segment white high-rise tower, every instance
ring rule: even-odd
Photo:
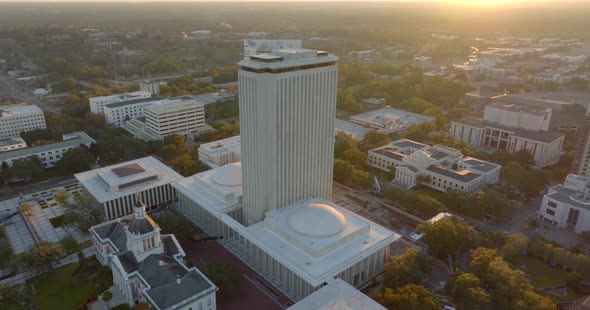
[[[334,128],[337,86],[337,57],[324,52],[300,48],[275,50],[268,54],[253,55],[239,63],[239,90],[243,180],[243,209],[245,226],[260,222],[268,211],[285,207],[294,202],[310,198],[331,199],[332,188]]]

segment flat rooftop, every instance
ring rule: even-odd
[[[0,147],[2,147],[20,144],[25,143],[24,139],[23,139],[19,137],[14,137],[12,138],[0,139]]]
[[[202,150],[208,153],[213,154],[217,153],[219,154],[223,153],[228,152],[240,153],[241,148],[241,144],[240,135],[236,136],[211,142],[202,144],[199,146],[199,150]]]
[[[370,129],[354,123],[347,121],[339,119],[335,119],[335,133],[342,132],[349,134],[354,138],[358,140],[362,140],[366,134],[370,131]]]
[[[75,177],[94,198],[100,203],[134,194],[140,191],[180,181],[184,178],[173,170],[153,157],[150,156],[118,164],[76,174]]]
[[[173,113],[185,111],[197,108],[203,107],[203,104],[188,96],[182,97],[177,97],[166,100],[155,102],[145,107],[145,112],[151,112],[155,114]]]
[[[250,55],[250,59],[244,59],[238,63],[242,70],[276,70],[290,68],[294,68],[301,69],[300,66],[325,64],[330,65],[338,60],[337,57],[326,52],[302,48],[287,48],[285,49],[274,49],[269,53],[262,53],[254,55]],[[276,74],[281,72],[272,72]]]
[[[38,106],[34,105],[30,105],[23,103],[19,103],[21,104],[8,105],[4,105],[0,106],[0,115],[3,117],[12,116],[22,114],[36,113],[40,113],[42,114],[43,112]]]
[[[341,279],[328,280],[326,286],[325,286],[298,302],[287,310],[362,310],[385,310],[387,309],[369,297],[353,287]]]
[[[330,279],[349,266],[378,251],[397,240],[400,236],[381,226],[328,201],[314,199],[303,202],[293,204],[285,208],[273,210],[266,214],[265,220],[246,228],[248,239],[274,258],[286,266],[304,280],[314,286],[318,286]],[[321,221],[326,220],[323,225],[315,225],[307,220],[316,213],[310,211],[312,204],[329,205],[330,213],[319,213],[320,217],[315,217]]]
[[[383,108],[351,116],[351,121],[362,125],[367,124],[386,130],[393,131],[402,131],[413,125],[426,122],[431,122],[436,121],[434,117],[427,116],[397,109],[389,107]]]
[[[514,112],[519,112],[531,114],[538,115],[542,116],[551,113],[551,110],[548,110],[549,108],[528,105],[520,103],[508,102],[501,99],[498,99],[493,102],[486,105],[486,108],[490,107]]]
[[[89,136],[84,132],[74,132],[63,136],[73,137],[65,140],[63,140],[58,142],[18,149],[0,153],[0,162],[11,159],[25,157],[41,153],[58,149],[62,149],[74,146],[78,146],[82,144],[91,144],[97,142]]]

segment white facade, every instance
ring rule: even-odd
[[[198,156],[200,161],[212,168],[220,167],[232,163],[240,161],[241,148],[240,135],[200,145],[198,149]]]
[[[395,167],[396,171],[395,179],[391,182],[395,185],[404,188],[411,188],[420,183],[441,191],[452,190],[464,192],[479,192],[487,185],[495,183],[499,180],[501,166],[496,164],[470,157],[465,157],[457,150],[438,145],[432,147],[411,140],[404,139],[395,141],[388,145],[368,151],[368,165],[374,168],[389,172],[391,167]]]
[[[569,174],[563,185],[557,185],[550,188],[543,198],[539,212],[539,219],[561,228],[570,228],[579,233],[590,231],[590,178],[588,177]]]
[[[0,153],[0,162],[6,162],[10,167],[15,160],[37,157],[43,167],[48,168],[55,166],[63,157],[66,152],[84,145],[88,148],[96,141],[83,132],[75,132],[73,133],[62,135],[63,141],[42,145],[16,149]]]
[[[140,82],[140,91],[147,92],[151,94],[152,95],[159,95],[160,93],[160,83],[155,81],[144,81]]]
[[[504,126],[536,131],[548,131],[550,127],[550,122],[552,114],[552,109],[513,104],[506,104],[498,102],[498,103],[486,104],[484,111],[484,119],[487,121],[497,123]]]
[[[382,306],[366,295],[356,289],[341,279],[337,279],[333,280],[329,280],[325,286],[288,308],[288,310],[308,310],[312,309],[317,310],[386,310],[386,308]]]
[[[294,301],[299,301],[321,288],[329,281],[338,277],[356,288],[364,288],[378,275],[383,272],[384,264],[390,255],[390,245],[400,236],[327,200],[331,195],[336,87],[337,77],[336,58],[321,52],[298,49],[285,51],[274,51],[269,55],[255,55],[239,63],[241,144],[242,152],[242,163],[233,163],[198,174],[174,184],[179,201],[176,209],[210,235],[220,237],[219,242],[256,271],[267,281]]]
[[[5,152],[14,150],[19,149],[26,148],[27,146],[26,142],[21,138],[19,137],[11,137],[13,138],[0,139],[0,152]]]
[[[174,235],[160,235],[160,229],[153,219],[146,213],[145,206],[140,202],[136,202],[133,215],[120,219],[107,222],[94,226],[90,230],[97,259],[101,264],[109,267],[112,271],[114,288],[119,291],[127,304],[131,307],[138,303],[145,303],[158,310],[191,309],[216,310],[216,295],[217,287],[195,267],[190,268],[185,265],[185,253]]]
[[[145,109],[146,106],[162,101],[162,99],[147,97],[147,98],[128,100],[107,104],[102,107],[105,118],[105,122],[108,124],[112,124],[119,127],[124,125],[126,121],[133,119],[144,117]]]
[[[22,132],[26,132],[38,129],[45,129],[46,125],[43,111],[35,105],[28,105],[23,103],[14,105],[2,106],[0,108],[0,139],[4,139],[19,136]]]
[[[109,220],[121,217],[131,213],[135,202],[135,197],[137,193],[148,208],[155,208],[176,201],[176,195],[170,184],[183,178],[180,175],[156,159],[152,156],[76,174],[76,178],[87,192],[93,197],[103,210],[105,219]]]
[[[267,211],[284,207],[293,202],[312,197],[330,199],[332,190],[333,149],[334,139],[334,121],[338,75],[336,62],[337,58],[326,53],[303,49],[276,50],[270,55],[257,55],[239,62],[239,93],[243,167],[245,179],[249,180],[244,189],[245,218],[248,225],[261,221]]]
[[[192,133],[204,132],[212,128],[205,123],[205,112],[203,104],[189,97],[180,97],[171,99],[164,101],[151,104],[145,107],[145,135],[149,137],[153,140],[161,140],[170,135],[176,134],[186,136]]]
[[[486,105],[484,114],[484,118],[468,117],[451,122],[451,127],[450,131],[454,138],[468,143],[473,146],[504,150],[512,153],[527,150],[532,156],[537,167],[544,167],[557,163],[562,155],[562,149],[565,137],[562,133],[550,132],[553,109],[533,105],[517,104],[502,101]]]
[[[128,93],[105,96],[93,97],[89,98],[89,103],[91,112],[99,114],[104,114],[104,107],[105,105],[124,101],[140,99],[145,98],[151,98],[151,92],[141,91],[137,91],[135,92]]]
[[[335,204],[324,200],[314,199],[292,204],[287,207],[268,212],[264,220],[254,225],[248,226],[243,225],[242,185],[242,172],[240,163],[233,163],[222,167],[200,173],[173,184],[179,200],[177,210],[211,236],[224,237],[218,241],[259,273],[267,280],[289,297],[296,301],[301,299],[321,288],[325,282],[338,278],[357,288],[363,288],[377,275],[383,271],[385,261],[389,258],[389,245],[397,239],[398,235]]]

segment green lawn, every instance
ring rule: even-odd
[[[53,227],[56,228],[63,226],[63,222],[64,216],[62,215],[63,216],[59,216],[49,219],[49,220]]]
[[[530,278],[531,282],[535,288],[540,288],[558,285],[565,284],[568,279],[569,272],[563,271],[562,269],[552,268],[548,266],[541,260],[526,256],[518,256],[511,260],[511,261],[515,268],[520,268],[524,265],[527,269],[522,269]]]
[[[81,283],[74,283],[72,275],[79,265],[76,263],[55,270],[30,280],[35,289],[34,302],[37,310],[72,309],[76,309],[84,303],[86,299],[93,295],[94,291],[89,281],[78,281]]]

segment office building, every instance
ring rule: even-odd
[[[570,228],[578,233],[590,231],[590,177],[571,174],[566,177],[565,183],[551,187],[544,196],[539,211],[539,219],[560,228]]]
[[[26,159],[37,157],[43,167],[48,168],[55,166],[63,157],[67,151],[83,146],[88,148],[96,141],[83,132],[73,132],[75,133],[65,134],[62,136],[63,140],[58,142],[22,148],[7,151],[0,153],[0,163],[5,162],[11,167],[15,160]]]
[[[104,114],[104,106],[109,104],[126,101],[134,100],[139,99],[150,98],[152,93],[145,91],[137,91],[135,92],[105,96],[93,97],[89,98],[89,103],[91,112],[99,114]]]
[[[112,124],[119,127],[123,126],[128,120],[144,117],[145,109],[146,106],[158,102],[165,101],[166,99],[147,97],[130,100],[126,100],[107,104],[103,106],[103,113],[105,117],[105,122],[108,124]]]
[[[501,166],[493,163],[470,157],[464,157],[460,151],[439,145],[431,146],[406,139],[400,139],[388,145],[368,151],[368,163],[371,167],[388,172],[395,167],[395,179],[391,182],[396,186],[406,189],[422,184],[441,191],[452,190],[464,192],[479,192],[490,184],[496,183],[499,179]]]
[[[335,135],[341,132],[351,135],[354,138],[360,142],[364,137],[370,130],[370,129],[360,125],[345,120],[335,119]]]
[[[432,117],[410,112],[405,111],[388,107],[383,108],[351,116],[350,121],[354,123],[387,133],[401,132],[414,125],[429,122],[434,122],[436,119]]]
[[[564,134],[549,131],[553,111],[549,108],[501,102],[493,102],[486,105],[483,118],[473,117],[467,117],[451,122],[451,133],[455,139],[464,141],[475,147],[504,150],[512,153],[527,150],[532,156],[536,166],[543,167],[557,163],[563,152]]]
[[[336,87],[337,79],[336,57],[323,52],[304,49],[284,50],[274,50],[269,54],[253,55],[239,63],[241,144],[241,163],[233,163],[194,175],[174,184],[179,201],[177,210],[210,235],[220,237],[219,242],[259,273],[267,281],[294,301],[298,301],[318,290],[337,277],[356,288],[366,287],[383,270],[385,261],[389,258],[391,244],[400,236],[329,201],[331,194]]]
[[[2,106],[0,108],[0,139],[10,138],[19,136],[22,132],[26,132],[38,129],[45,129],[46,125],[43,111],[35,105],[29,105],[23,103],[14,105]]]
[[[189,309],[216,310],[216,295],[217,287],[195,267],[188,267],[185,262],[185,253],[174,235],[161,235],[159,226],[146,212],[145,205],[140,201],[135,201],[134,212],[130,215],[120,219],[113,220],[91,227],[90,230],[97,260],[112,271],[114,287],[127,305],[132,308],[137,302],[149,305],[151,309],[165,310],[180,309]]]
[[[240,161],[241,148],[240,135],[208,143],[202,144],[199,146],[198,151],[199,160],[212,168],[220,167],[232,163]]]
[[[590,123],[587,123],[586,125],[578,129],[576,133],[577,139],[576,149],[576,153],[573,164],[573,173],[582,176],[586,176],[590,177]]]
[[[205,123],[205,112],[203,104],[189,97],[181,97],[179,98],[173,98],[163,101],[156,102],[149,105],[145,106],[145,126],[144,135],[150,140],[161,140],[170,135],[181,135],[187,137],[191,134],[196,133],[204,133],[212,128]]]
[[[170,184],[182,180],[181,175],[151,156],[76,174],[76,178],[88,194],[93,197],[98,207],[102,208],[106,220],[118,218],[132,213],[136,195],[138,195],[148,208],[152,209],[176,201],[176,195]]]
[[[26,148],[27,146],[26,142],[21,138],[19,137],[14,137],[12,138],[0,139],[0,152],[5,152],[14,150],[19,149]]]
[[[159,95],[160,93],[160,83],[155,81],[148,80],[140,82],[139,87],[140,85],[140,91],[147,92],[151,94],[152,95]]]
[[[334,139],[334,118],[336,106],[337,69],[336,62],[337,58],[324,52],[305,49],[290,49],[286,50],[274,50],[272,54],[255,55],[240,62],[239,78],[240,90],[239,94],[243,173],[245,179],[250,181],[244,185],[245,220],[247,224],[259,223],[263,218],[265,213],[273,209],[285,207],[291,203],[310,197],[330,199],[332,190],[333,149]]]

